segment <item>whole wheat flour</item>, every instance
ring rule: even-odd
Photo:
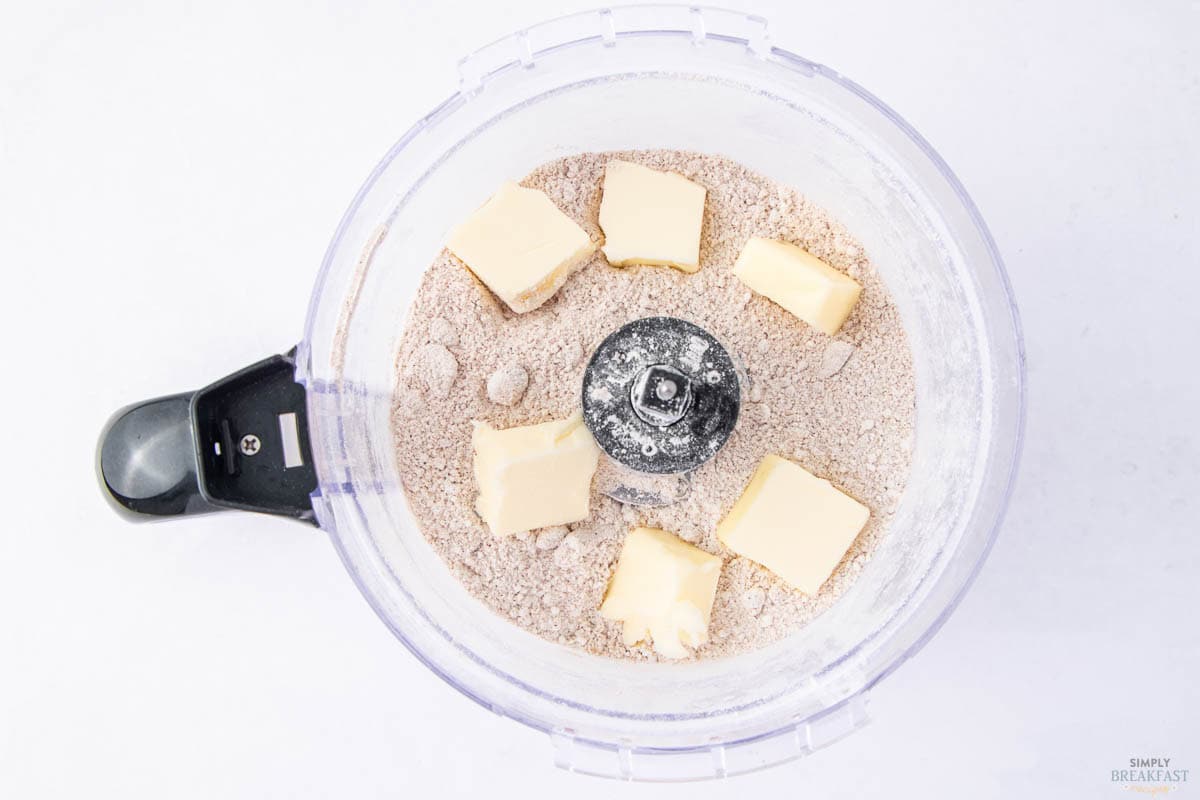
[[[611,267],[597,251],[546,305],[515,316],[445,250],[425,272],[398,345],[393,427],[397,466],[411,507],[426,538],[469,592],[497,613],[539,636],[611,657],[655,660],[651,646],[625,647],[620,624],[602,619],[597,612],[626,532],[635,524],[662,528],[725,558],[706,643],[695,657],[719,657],[757,648],[786,636],[824,610],[853,583],[886,530],[907,481],[914,416],[914,382],[911,356],[898,313],[862,248],[843,227],[798,194],[723,157],[671,151],[580,154],[544,164],[522,182],[543,191],[598,242],[603,237],[597,223],[604,164],[615,157],[678,173],[707,187],[699,273],[688,274],[666,267]],[[722,450],[687,479],[672,478],[685,498],[658,509],[624,505],[602,494],[603,468],[594,483],[590,520],[500,539],[492,536],[475,513],[470,421],[480,419],[498,428],[564,418],[576,410],[586,358],[609,332],[633,319],[655,315],[681,316],[709,330],[744,365],[749,379],[737,428]],[[770,452],[789,457],[870,507],[870,520],[832,576],[814,597],[793,590],[765,569],[725,549],[713,535],[717,523],[737,499],[761,458]],[[863,284],[862,298],[833,340],[747,288],[729,272],[742,246],[751,235],[780,239],[800,245]]]

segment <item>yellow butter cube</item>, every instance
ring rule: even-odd
[[[473,430],[474,471],[478,489],[476,510],[494,535],[503,536],[539,528],[575,522],[589,517],[591,481],[598,464],[599,451],[580,414],[568,419],[498,430],[482,422],[475,421]]]
[[[671,266],[687,272],[699,270],[699,254],[706,188],[676,173],[656,171],[638,164],[615,160],[607,162],[598,221],[605,235],[604,254],[611,265],[620,266],[635,264]]]
[[[717,528],[717,538],[733,551],[766,567],[792,586],[810,595],[815,594],[832,573],[868,520],[868,508],[798,465],[775,455],[768,455],[763,459],[740,498]]]
[[[750,288],[778,304],[805,322],[831,336],[837,333],[858,300],[862,287],[856,281],[799,247],[785,242],[753,237],[746,243],[733,268],[733,273]]]
[[[554,294],[577,268],[596,248],[585,231],[558,208],[545,193],[508,182],[451,234],[447,247],[458,258],[495,294],[515,312],[524,313],[539,307]]]
[[[708,640],[707,630],[721,569],[721,559],[687,543],[662,530],[638,527],[628,534],[600,611],[601,617],[623,622],[623,640],[628,647],[649,639],[658,653],[666,658],[684,658],[689,654],[685,646],[698,647]]]

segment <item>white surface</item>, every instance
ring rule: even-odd
[[[0,260],[8,282],[0,323],[8,347],[3,464],[8,509],[0,540],[0,796],[16,798],[428,797],[443,789],[485,795],[702,798],[754,792],[766,797],[1124,797],[1108,776],[1134,755],[1165,755],[1198,772],[1176,796],[1200,795],[1200,529],[1200,452],[1196,437],[1200,198],[1200,7],[1195,2],[833,3],[762,2],[752,8],[771,20],[777,42],[850,75],[889,102],[937,147],[973,194],[1005,254],[1026,323],[1031,409],[1024,465],[1008,522],[981,578],[943,632],[873,694],[873,724],[826,752],[755,776],[683,788],[629,787],[555,771],[543,736],[486,712],[438,681],[393,640],[356,593],[323,534],[286,521],[235,515],[140,527],[123,523],[104,506],[93,476],[93,441],[111,410],[136,399],[194,387],[295,342],[320,254],[357,185],[396,136],[453,89],[457,57],[511,29],[591,3],[557,0],[493,3],[107,3],[47,5],[6,0],[0,10]]]

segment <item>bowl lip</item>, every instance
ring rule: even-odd
[[[661,3],[596,8],[548,18],[484,45],[458,61],[460,67],[472,58],[517,36],[524,38],[529,30],[587,16],[611,17],[613,11],[713,13],[737,17],[761,26],[764,39],[758,43],[733,34],[709,34],[710,39],[751,49],[756,55],[793,71],[826,78],[861,99],[899,130],[935,168],[967,215],[986,251],[1007,306],[1007,318],[999,316],[993,332],[1003,334],[1001,322],[1007,322],[1015,363],[1014,374],[1007,376],[1014,386],[1015,414],[1009,447],[995,440],[996,453],[988,462],[1008,467],[983,547],[952,597],[918,637],[862,686],[803,720],[794,719],[786,728],[823,718],[843,708],[855,696],[867,693],[919,651],[942,628],[974,584],[997,539],[1011,501],[1023,449],[1027,415],[1026,353],[1022,323],[1009,276],[992,234],[974,202],[955,173],[930,143],[893,109],[862,86],[833,69],[765,41],[766,19],[724,7]],[[463,81],[459,89],[412,125],[385,153],[358,189],[341,218],[326,249],[311,294],[297,360],[299,369],[306,369],[318,311],[336,254],[363,202],[387,168],[417,136],[443,116],[470,99],[474,90]],[[387,617],[375,595],[368,589],[348,546],[332,521],[317,514],[342,562],[362,596],[393,634],[418,660],[456,690],[482,706],[550,735],[555,729],[538,717],[512,708],[502,708],[475,693],[444,670]],[[613,36],[688,35],[692,30],[663,27],[622,29]],[[599,35],[560,42],[529,54],[533,57],[598,40]],[[632,747],[636,750],[683,753],[711,749],[711,743],[676,747]],[[777,728],[720,743],[727,747],[761,741],[781,732]],[[619,750],[627,746],[575,735],[575,740],[606,750]],[[486,74],[488,78],[520,62],[513,61]],[[870,637],[837,661],[843,661],[874,637]],[[623,718],[605,713],[606,718]]]

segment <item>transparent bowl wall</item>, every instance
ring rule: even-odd
[[[770,46],[763,20],[731,12],[659,6],[612,9],[558,19],[497,42],[461,62],[462,89],[418,124],[387,154],[353,202],[327,254],[314,294],[297,370],[309,389],[310,424],[320,484],[316,514],[375,611],[420,660],[482,705],[551,734],[558,764],[578,771],[629,778],[682,779],[739,773],[805,754],[864,723],[866,691],[924,643],[951,611],[986,555],[1008,496],[1020,436],[1022,364],[1018,326],[1003,270],[987,231],[960,185],[928,145],[881,103],[833,71]],[[769,648],[733,658],[680,664],[635,664],[595,657],[536,638],[500,618],[464,592],[416,529],[399,486],[391,449],[389,414],[396,342],[421,273],[442,246],[448,232],[506,179],[519,177],[542,162],[576,152],[636,148],[686,149],[725,155],[800,191],[842,221],[864,243],[900,307],[917,365],[918,410],[912,478],[890,531],[862,576],[831,610],[789,638]]]

